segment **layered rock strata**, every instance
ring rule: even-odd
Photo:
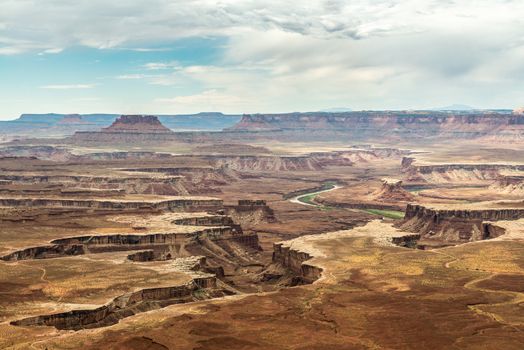
[[[322,268],[305,263],[308,260],[312,258],[312,257],[309,253],[294,249],[284,243],[275,243],[273,246],[273,252],[272,261],[291,271],[295,276],[291,283],[292,285],[312,283],[321,277],[322,272]]]
[[[116,209],[120,210],[131,209],[169,210],[198,211],[213,211],[222,208],[222,201],[218,199],[192,197],[172,197],[172,199],[158,200],[154,201],[148,200],[141,201],[133,200],[99,199],[76,199],[54,198],[27,198],[14,197],[10,198],[0,198],[0,207],[55,207],[66,208],[70,207],[75,208],[106,209]]]
[[[258,114],[244,115],[238,123],[227,130],[242,131],[247,131],[293,133],[302,133],[303,137],[314,135],[331,134],[331,135],[342,134],[351,135],[357,139],[371,139],[383,137],[392,137],[418,139],[435,137],[444,138],[458,138],[465,139],[496,135],[497,136],[518,137],[524,133],[524,116],[515,114],[486,112],[467,113],[422,111],[364,111],[360,112],[330,113],[323,112],[278,114]]]
[[[99,235],[79,236],[52,240],[50,245],[28,248],[11,253],[0,258],[5,261],[14,261],[32,259],[43,259],[74,255],[80,255],[90,253],[99,253],[111,251],[120,251],[145,249],[156,246],[157,249],[167,249],[170,247],[176,247],[178,252],[183,251],[185,246],[203,241],[207,239],[214,241],[221,241],[225,240],[235,242],[251,248],[258,249],[258,237],[255,233],[249,234],[245,234],[239,226],[231,227],[215,227],[189,233],[165,232],[156,232],[140,234],[121,234]]]
[[[488,239],[497,237],[504,232],[496,229],[491,225],[485,224],[486,221],[513,220],[517,220],[524,217],[524,209],[512,208],[458,209],[437,209],[411,204],[407,206],[404,221],[399,225],[403,229],[420,233],[422,239],[429,241],[454,244]]]
[[[383,201],[409,201],[414,199],[413,195],[411,194],[402,187],[402,181],[394,179],[383,179],[381,188],[372,194],[376,200]]]
[[[524,176],[502,176],[489,186],[490,189],[498,191],[506,194],[515,195],[524,195]]]
[[[128,133],[151,134],[171,134],[174,132],[167,128],[160,122],[156,116],[148,115],[122,115],[113,122],[111,126],[102,129],[101,133]]]
[[[207,299],[224,295],[224,291],[217,289],[216,278],[213,276],[205,276],[192,279],[189,283],[183,285],[143,289],[135,292],[125,294],[116,298],[109,303],[100,307],[93,309],[83,309],[54,314],[31,317],[11,322],[12,325],[19,326],[52,326],[61,330],[77,330],[107,326],[118,323],[122,319],[143,312],[156,309],[170,305],[190,302],[198,300]]]
[[[520,173],[524,172],[524,165],[514,164],[458,164],[454,163],[448,164],[426,164],[428,165],[417,164],[413,158],[405,157],[402,161],[402,170],[405,175],[407,180],[412,181],[418,181],[434,183],[459,183],[486,182],[498,180],[512,173]]]

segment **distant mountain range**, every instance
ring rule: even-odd
[[[49,113],[47,114],[23,114],[17,119],[9,121],[0,121],[0,133],[5,134],[10,134],[40,136],[61,136],[70,135],[77,131],[94,131],[111,125],[120,114],[65,114]],[[241,119],[241,115],[226,115],[219,112],[204,112],[196,114],[172,115],[157,115],[162,124],[171,129],[177,131],[203,130],[208,131],[218,131],[232,126]]]

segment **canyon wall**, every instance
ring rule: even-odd
[[[292,284],[307,284],[312,283],[321,277],[322,272],[322,268],[309,264],[304,263],[313,257],[308,253],[297,250],[285,245],[285,243],[276,243],[272,246],[274,247],[272,261],[279,264],[292,272],[295,276],[294,280]]]
[[[126,251],[155,248],[153,255],[163,254],[175,247],[170,257],[187,254],[185,251],[188,246],[194,244],[198,245],[207,240],[218,242],[230,241],[251,249],[260,250],[257,233],[244,233],[239,225],[232,226],[212,227],[188,233],[170,232],[155,232],[140,234],[118,234],[96,235],[76,236],[52,240],[49,245],[28,248],[13,252],[0,258],[5,261],[13,261],[33,259],[46,259],[66,256],[99,253],[114,251]]]
[[[524,195],[524,176],[501,176],[489,186],[490,189],[495,190],[501,193],[512,195],[516,195],[520,196]]]
[[[233,221],[240,224],[248,226],[252,226],[262,222],[276,222],[277,219],[272,208],[270,208],[264,200],[239,200],[237,205],[226,205],[221,213],[225,214],[233,219]]]
[[[405,218],[399,225],[400,228],[408,231],[420,233],[422,239],[437,241],[444,243],[450,243],[454,244],[494,238],[504,233],[503,230],[499,230],[484,222],[504,220],[517,220],[524,217],[524,209],[513,208],[481,209],[460,209],[454,210],[430,208],[419,205],[408,204],[406,208]]]
[[[56,207],[65,208],[69,207],[78,208],[103,209],[119,209],[117,210],[134,209],[167,210],[202,211],[211,211],[220,209],[222,206],[222,200],[216,199],[199,199],[196,197],[192,199],[170,199],[154,201],[111,200],[99,199],[75,199],[53,198],[0,198],[0,207]]]
[[[351,135],[356,138],[363,139],[384,136],[405,138],[444,137],[465,139],[482,137],[488,135],[496,135],[510,137],[515,137],[524,134],[524,116],[511,114],[487,112],[467,113],[457,113],[422,111],[363,111],[361,112],[329,113],[324,112],[277,114],[258,114],[244,115],[239,122],[227,130],[242,131],[254,131],[305,132],[313,134],[319,134],[328,132],[337,134],[341,133]]]
[[[205,299],[224,295],[219,291],[211,291],[216,288],[216,277],[198,277],[183,285],[142,289],[138,291],[125,294],[116,298],[109,303],[98,308],[90,309],[77,310],[49,315],[44,315],[31,317],[11,322],[12,325],[19,326],[52,326],[60,330],[76,330],[101,327],[118,323],[120,319],[128,317],[138,313],[160,308],[173,304],[185,303],[201,299]]]
[[[448,164],[429,164],[419,165],[413,158],[405,157],[402,161],[402,170],[407,180],[412,181],[420,181],[432,183],[463,183],[470,184],[473,182],[483,183],[490,182],[504,178],[507,174],[516,173],[520,173],[524,171],[524,165],[512,164],[458,164],[454,163]]]

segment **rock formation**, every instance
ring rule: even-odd
[[[273,114],[262,114],[244,115],[238,124],[229,129],[233,131],[278,132],[282,134],[301,133],[303,137],[322,137],[328,134],[333,135],[343,134],[350,135],[356,139],[375,139],[385,137],[417,139],[430,137],[447,138],[477,138],[489,135],[495,135],[509,137],[520,137],[524,132],[524,119],[523,115],[486,112],[447,112],[425,111],[402,112],[386,111],[365,111],[361,112],[331,113],[320,112],[308,113]]]
[[[413,195],[404,189],[403,189],[401,180],[391,179],[383,179],[381,188],[372,194],[375,200],[383,202],[407,201],[411,201],[415,198]]]
[[[12,325],[19,326],[53,326],[58,329],[63,330],[76,330],[94,328],[106,326],[118,323],[122,319],[143,312],[156,309],[170,305],[183,303],[223,296],[225,295],[224,291],[217,288],[216,278],[210,275],[202,274],[202,276],[194,278],[190,282],[181,285],[143,289],[138,291],[125,294],[114,299],[107,304],[93,309],[75,310],[61,313],[31,317],[11,322]]]
[[[513,209],[510,205],[510,202],[500,202],[499,208],[485,206],[485,207],[456,209],[434,208],[411,204],[407,205],[404,221],[398,225],[404,230],[419,233],[422,239],[429,243],[429,247],[442,245],[463,243],[493,238],[503,233],[503,231],[493,229],[492,225],[486,225],[487,222],[506,220],[516,220],[524,218],[524,209],[518,207],[518,203],[513,203]]]
[[[72,154],[72,153],[65,149],[51,146],[8,146],[0,149],[0,157],[32,157],[44,160],[57,161],[62,162],[72,160],[77,160],[81,157]]]
[[[161,123],[156,116],[146,115],[122,115],[114,121],[112,125],[108,127],[101,130],[101,132],[108,133],[132,133],[171,134],[174,132],[163,125]]]
[[[175,197],[158,200],[144,200],[140,201],[111,199],[76,199],[54,198],[14,198],[0,198],[0,207],[47,207],[72,208],[111,209],[117,210],[136,209],[173,210],[193,211],[218,210],[222,205],[222,201],[218,199],[199,197]]]
[[[524,195],[524,176],[502,176],[489,186],[489,188],[503,193],[515,195]]]
[[[175,140],[175,133],[163,125],[156,116],[142,115],[122,115],[114,121],[112,125],[99,131],[84,131],[77,132],[67,141],[74,143],[78,142],[83,143],[116,143],[139,142],[159,142]]]
[[[310,264],[304,263],[308,260],[312,258],[312,257],[309,253],[294,249],[285,243],[275,243],[273,247],[274,248],[272,261],[282,266],[292,272],[294,276],[291,281],[291,285],[307,284],[312,283],[321,277],[322,272],[322,268]]]
[[[484,183],[486,184],[502,178],[504,173],[513,172],[524,172],[524,165],[514,164],[459,164],[455,163],[445,164],[418,164],[413,158],[405,157],[402,161],[402,170],[407,180],[412,181],[419,181],[433,183]]]

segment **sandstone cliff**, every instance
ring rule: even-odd
[[[524,195],[524,176],[502,176],[489,186],[489,188],[497,191],[503,193],[514,195]]]
[[[468,184],[477,183],[481,183],[488,184],[507,175],[503,174],[518,173],[524,172],[524,165],[516,164],[460,164],[456,163],[444,164],[417,164],[413,158],[405,157],[402,161],[402,170],[407,180],[412,181],[420,181],[432,183],[464,183]]]
[[[409,112],[377,111],[366,111],[362,112],[332,113],[317,112],[313,113],[265,114],[244,115],[240,121],[229,130],[240,131],[263,131],[306,132],[316,133],[329,131],[330,132],[350,134],[359,138],[370,138],[384,136],[392,137],[397,136],[403,138],[443,137],[460,138],[476,138],[488,135],[498,134],[503,135],[520,135],[524,133],[524,116],[513,114],[481,113],[460,113],[419,111]]]
[[[94,328],[106,326],[118,323],[122,319],[133,315],[139,313],[164,307],[173,304],[185,303],[224,295],[223,291],[217,289],[216,278],[212,276],[194,278],[188,283],[181,285],[143,289],[135,292],[125,294],[116,298],[107,304],[93,309],[89,309],[73,310],[68,312],[30,317],[20,320],[11,322],[12,325],[19,326],[53,326],[58,329],[63,330],[76,330]]]
[[[401,180],[391,179],[383,179],[381,188],[373,193],[372,196],[375,200],[382,202],[408,201],[412,201],[414,198],[414,196],[403,188]]]
[[[472,208],[458,209],[431,208],[418,205],[409,204],[406,208],[405,219],[398,225],[404,230],[420,233],[421,237],[429,242],[433,241],[444,244],[454,244],[481,240],[493,238],[503,233],[502,231],[493,229],[492,225],[486,225],[485,222],[489,222],[503,220],[517,220],[524,217],[524,209],[514,208],[488,208],[470,209]]]
[[[174,132],[163,125],[161,123],[156,116],[146,115],[122,115],[114,121],[112,125],[108,127],[101,130],[101,132],[108,133],[128,133],[161,134],[171,134]]]

